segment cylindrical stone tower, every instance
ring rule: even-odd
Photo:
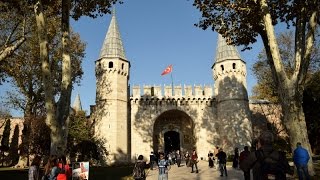
[[[126,58],[119,31],[115,15],[115,12],[113,12],[108,31],[101,50],[99,59],[95,62],[96,78],[96,110],[94,115],[95,127],[95,135],[103,145],[105,151],[108,156],[105,160],[106,164],[120,163],[128,161],[130,157],[128,131],[129,118],[128,113],[128,100],[129,98],[128,87],[130,64]]]
[[[236,47],[227,44],[224,38],[219,33],[215,61],[212,67],[215,83],[214,90],[217,103],[217,117],[218,119],[217,130],[220,135],[217,146],[223,147],[227,153],[232,153],[235,147],[242,147],[246,145],[251,145],[252,128],[251,123],[251,114],[249,108],[249,106],[246,83],[246,63],[241,59]]]

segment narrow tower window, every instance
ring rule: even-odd
[[[109,68],[113,68],[113,62],[111,60],[109,63]]]
[[[233,63],[233,69],[236,69],[236,63]]]
[[[224,71],[224,66],[222,64],[221,67],[222,71]]]
[[[124,63],[122,63],[122,69],[124,69]]]

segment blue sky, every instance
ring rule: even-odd
[[[205,31],[193,25],[200,20],[200,14],[196,8],[192,6],[193,1],[183,0],[141,0],[133,1],[125,0],[123,4],[116,4],[116,15],[126,55],[131,64],[130,80],[129,81],[130,85],[162,85],[171,83],[170,75],[162,76],[160,74],[169,64],[173,64],[173,72],[172,72],[174,84],[198,85],[213,84],[211,67],[214,61],[217,38],[217,33],[210,30]],[[80,86],[75,85],[72,95],[72,104],[78,92],[80,95],[83,109],[89,113],[90,105],[95,105],[95,82],[94,63],[97,59],[111,19],[111,15],[103,15],[105,16],[94,19],[82,17],[79,21],[71,21],[73,30],[79,33],[83,41],[87,42],[86,56],[83,62],[84,75]],[[262,50],[263,46],[259,38],[258,42],[253,45],[253,49],[249,51],[241,52],[241,48],[237,48],[242,58],[247,64],[247,84],[250,96],[252,87],[256,84],[256,80],[251,70],[252,64],[256,61],[258,53]],[[7,86],[2,86],[0,90],[0,96],[5,95],[5,91],[11,88]],[[13,111],[13,115],[19,115],[19,112]]]

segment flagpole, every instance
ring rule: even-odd
[[[171,75],[171,79],[172,89],[172,96],[174,96],[174,88],[173,81],[172,72],[169,74]]]

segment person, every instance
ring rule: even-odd
[[[176,162],[178,167],[180,167],[181,161],[181,155],[179,150],[177,150],[176,153]]]
[[[28,180],[40,180],[39,175],[39,168],[41,161],[41,157],[37,155],[38,156],[35,156],[32,162],[28,172]]]
[[[227,156],[225,152],[224,152],[222,148],[220,148],[219,151],[216,156],[218,160],[220,172],[220,176],[222,177],[224,173],[226,177],[227,175],[228,177],[226,166],[226,160]]]
[[[150,157],[150,169],[153,170],[154,164],[156,161],[155,162],[156,158],[156,157],[153,152],[151,152]]]
[[[145,174],[146,164],[144,160],[143,162],[143,157],[144,159],[143,155],[139,155],[138,158],[137,163],[136,161],[135,166],[133,170],[133,178],[136,180],[145,180],[146,178],[146,172]]]
[[[176,152],[173,150],[171,153],[172,161],[173,165],[176,164]]]
[[[71,171],[70,167],[66,162],[66,157],[63,155],[59,157],[58,162],[59,162],[58,165],[59,169],[60,167],[60,171],[57,177],[57,180],[66,180],[71,179],[72,172]]]
[[[248,157],[250,153],[248,146],[244,146],[244,151],[243,151],[240,153],[239,162],[240,163]],[[243,171],[244,173],[244,179],[246,180],[250,180],[250,170],[248,171]]]
[[[45,164],[44,173],[44,177],[41,179],[55,180],[58,175],[60,170],[59,171],[58,164],[58,160],[56,156],[51,156],[48,161],[46,165]]]
[[[191,157],[191,165],[192,169],[191,173],[194,173],[194,167],[195,165],[196,173],[198,173],[198,169],[197,165],[198,161],[198,157],[195,149],[194,149],[192,154]]]
[[[174,164],[173,163],[172,158],[172,153],[170,151],[167,155],[167,158],[170,165]]]
[[[236,169],[238,168],[239,160],[239,149],[236,147],[234,150],[233,164],[232,167]]]
[[[209,167],[212,168],[214,167],[214,159],[213,154],[210,150],[208,154]]]
[[[274,150],[273,146],[274,138],[273,134],[268,131],[264,131],[259,137],[257,143],[257,150],[249,154],[240,164],[240,168],[244,171],[249,171],[252,167],[253,180],[263,180],[268,179],[270,175],[277,180],[286,180],[286,173],[292,174],[288,161],[284,153],[279,151]]]
[[[294,150],[293,159],[295,165],[297,169],[299,180],[303,180],[304,179],[303,176],[307,180],[311,179],[308,171],[308,165],[307,165],[310,158],[310,157],[307,150],[306,149],[302,147],[300,142],[299,141],[296,145],[297,148]]]
[[[219,167],[218,159],[216,158],[214,161],[214,168],[215,166],[217,170]],[[217,155],[219,151],[219,147],[217,146],[216,145],[214,152],[214,157],[216,157],[216,155]]]
[[[159,158],[158,165],[159,173],[158,180],[168,180],[168,172],[170,169],[171,168],[169,163],[168,161],[164,159],[164,155],[163,153],[159,153]]]
[[[187,150],[184,156],[187,168],[188,167],[190,167],[190,155],[188,151]]]

